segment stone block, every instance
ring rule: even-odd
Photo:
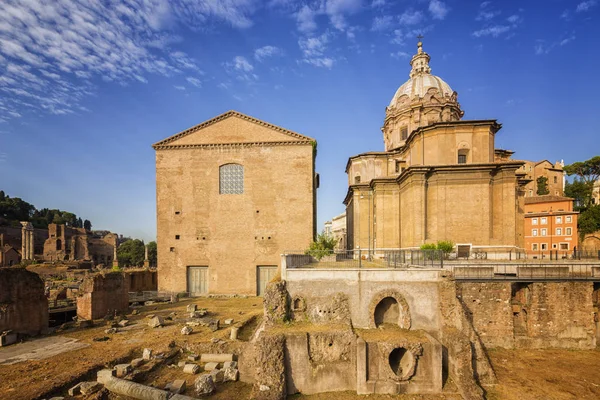
[[[189,304],[186,309],[188,313],[195,312],[197,309],[197,305],[195,304]]]
[[[195,390],[196,394],[200,396],[212,394],[216,389],[214,381],[211,375],[207,374],[203,374],[198,377],[195,381]]]
[[[228,361],[233,361],[234,359],[234,355],[229,353],[217,354],[206,353],[201,355],[200,359],[202,363],[215,362],[220,363]]]
[[[224,375],[223,370],[219,369],[213,369],[210,373],[210,374],[213,378],[214,383],[222,383],[224,379]]]
[[[209,322],[209,329],[214,332],[220,329],[220,321],[217,319]]]
[[[183,372],[187,374],[196,374],[200,371],[200,367],[196,364],[185,364],[185,366],[183,368]]]
[[[230,318],[231,319],[228,319],[224,320],[224,324],[226,325],[230,325],[233,324],[234,320]]]
[[[125,319],[126,320],[122,320],[118,322],[118,326],[120,327],[124,327],[128,325],[129,321]]]
[[[191,361],[198,361],[200,358],[201,357],[196,354],[191,354],[188,356],[188,360]]]
[[[217,362],[209,362],[205,364],[204,369],[204,370],[209,372],[215,369],[218,369],[219,365],[219,363]]]
[[[102,388],[102,384],[98,382],[90,381],[92,382],[84,382],[80,383],[80,390],[81,394],[85,395],[89,395],[94,393],[98,391]]]
[[[180,380],[176,380],[173,382],[169,384],[169,389],[168,389],[171,393],[180,394],[185,392],[186,388],[186,381],[181,379]]]
[[[144,359],[142,358],[135,358],[137,359],[133,359],[130,364],[133,367],[131,368],[136,368],[144,364]]]
[[[191,327],[187,325],[181,329],[181,334],[184,335],[190,335],[193,331],[192,327]]]
[[[230,340],[237,340],[238,335],[239,331],[239,328],[237,327],[232,327],[231,329],[230,336]]]
[[[81,388],[82,382],[81,382],[76,385],[68,389],[68,395],[72,397],[75,396],[79,395],[81,392]]]
[[[223,368],[237,368],[238,363],[236,362],[238,361],[227,361],[223,363]]]
[[[182,368],[187,364],[186,361],[179,361],[178,363],[178,367]]]
[[[104,384],[107,381],[115,377],[115,370],[113,369],[104,369],[97,372],[97,381]]]
[[[15,333],[11,331],[4,331],[0,336],[0,347],[7,346],[16,343],[18,339],[18,335]]]
[[[147,325],[153,328],[159,327],[164,325],[164,318],[160,316],[153,316],[155,317],[151,318]]]
[[[143,360],[147,360],[145,361],[151,360],[152,356],[152,350],[147,348],[146,347],[143,351],[143,355],[142,356]]]
[[[132,370],[131,365],[129,364],[119,364],[115,366],[116,376],[116,377],[121,378],[125,376],[131,372]]]
[[[237,368],[231,367],[226,367],[222,370],[223,372],[223,380],[224,382],[231,381],[237,381],[239,378],[239,371]]]

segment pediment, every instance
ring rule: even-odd
[[[313,139],[235,111],[230,111],[218,116],[154,144],[154,149],[185,146],[231,144],[258,143],[310,143]]]

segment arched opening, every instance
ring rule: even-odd
[[[392,297],[386,297],[377,304],[374,312],[375,322],[376,326],[378,327],[383,324],[391,324],[398,325],[399,317],[399,307],[398,303],[396,299]]]
[[[293,309],[298,311],[302,311],[305,310],[304,300],[302,298],[298,297],[299,298],[295,298],[293,302]]]
[[[62,250],[62,241],[59,239],[57,239],[56,242],[56,250],[58,251]]]
[[[390,367],[395,374],[400,377],[403,377],[411,373],[414,361],[414,358],[409,351],[404,348],[400,347],[401,348],[395,348],[389,355],[388,359]]]

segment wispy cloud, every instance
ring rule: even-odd
[[[173,87],[178,90],[183,91],[184,91],[187,89],[183,86],[178,85],[174,85]]]
[[[537,55],[542,55],[550,53],[554,49],[564,46],[576,39],[574,32],[573,33],[565,34],[562,38],[553,42],[549,43],[545,40],[539,39],[536,43],[534,47],[534,53]]]
[[[420,11],[415,10],[411,10],[409,9],[401,14],[399,17],[399,23],[403,25],[415,25],[420,23],[423,21],[424,17],[423,13]]]
[[[404,58],[409,58],[412,56],[406,52],[400,51],[395,52],[390,54],[393,58],[399,58],[397,59]]]
[[[254,66],[243,56],[237,56],[230,62],[223,63],[229,72],[236,76],[237,79],[241,81],[252,82],[258,80],[258,76],[254,73],[253,74]]]
[[[325,53],[330,36],[327,32],[319,36],[304,38],[300,38],[298,42],[300,48],[303,54],[302,62],[319,67],[332,68],[334,62],[333,58],[326,56]]]
[[[147,83],[151,74],[167,77],[182,73],[186,70],[201,74],[196,61],[184,52],[171,49],[180,39],[172,33],[172,28],[180,23],[193,28],[211,23],[225,23],[239,29],[252,26],[252,16],[258,6],[254,0],[181,0],[168,2],[161,0],[129,0],[118,4],[111,1],[95,1],[77,2],[66,0],[41,0],[37,1],[3,0],[0,4],[0,68],[6,71],[0,78],[0,91],[7,100],[0,112],[0,119],[14,118],[22,110],[43,111],[55,114],[69,114],[84,110],[80,102],[96,91],[95,80],[99,79],[124,85],[134,82]]]
[[[446,15],[449,13],[450,9],[445,3],[439,0],[431,0],[428,7],[429,11],[434,19],[442,20],[445,19]]]
[[[268,45],[260,48],[256,49],[254,53],[254,57],[257,61],[261,61],[267,58],[282,54],[283,52],[280,48],[273,46]]]
[[[576,8],[576,12],[586,12],[595,6],[596,6],[597,2],[597,0],[588,0],[578,4]]]
[[[200,79],[193,77],[186,77],[186,81],[188,82],[194,86],[199,88],[202,87],[202,83]]]
[[[371,30],[374,31],[385,31],[389,29],[393,26],[394,18],[390,15],[385,15],[381,16],[378,16],[373,19]]]
[[[519,13],[512,14],[506,18],[499,19],[495,17],[500,16],[500,12],[490,11],[483,18],[481,12],[476,19],[476,20],[485,22],[484,23],[483,27],[473,32],[472,35],[479,38],[480,37],[490,36],[496,38],[508,34],[507,38],[512,37],[512,31],[518,28],[523,21],[523,17],[521,15],[522,10],[519,10]],[[489,11],[489,3],[485,8]]]
[[[386,5],[386,0],[373,0],[371,4],[371,7],[375,8],[382,7],[385,5]]]

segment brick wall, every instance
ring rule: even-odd
[[[0,332],[7,330],[12,330],[18,333],[33,334],[37,334],[48,327],[48,301],[44,294],[44,283],[38,275],[21,268],[2,268],[0,271]]]
[[[101,274],[86,277],[80,287],[77,302],[77,314],[79,318],[89,320],[102,318],[108,314],[116,312],[119,313],[127,311],[129,306],[128,285],[129,282],[122,273],[112,272],[113,273]]]
[[[157,272],[152,270],[142,270],[138,271],[129,271],[125,273],[126,282],[127,290],[130,292],[153,291],[157,291]]]
[[[589,282],[471,282],[467,283],[457,283],[459,296],[472,321],[474,327],[484,344],[490,347],[543,348],[549,347],[570,348],[594,348],[596,344],[596,325],[594,320],[593,283]]]

